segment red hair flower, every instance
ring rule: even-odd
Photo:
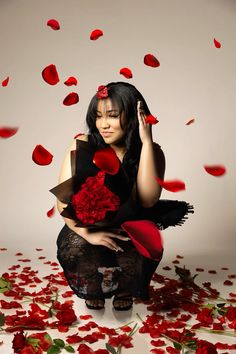
[[[108,90],[107,86],[103,85],[100,85],[98,88],[96,96],[98,99],[107,98],[108,96]]]
[[[82,223],[87,224],[93,224],[98,221],[105,219],[107,211],[115,211],[119,208],[120,204],[120,198],[114,194],[104,185],[105,173],[100,171],[98,174],[93,177],[88,177],[85,182],[77,193],[72,196],[72,205],[75,211],[76,216]]]

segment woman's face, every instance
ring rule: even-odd
[[[111,99],[107,98],[105,99],[99,99],[97,109],[96,126],[100,134],[104,138],[105,143],[109,144],[113,144],[115,145],[121,143],[122,139],[124,136],[124,131],[121,126],[120,121],[124,122],[124,112],[120,113],[119,108],[115,103],[112,103]]]

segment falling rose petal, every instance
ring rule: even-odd
[[[19,128],[17,127],[12,128],[8,127],[0,127],[0,137],[3,138],[8,138],[16,134]]]
[[[208,166],[210,165],[205,165],[204,168],[207,173],[212,175],[216,177],[224,175],[226,171],[226,168],[222,165],[214,165]]]
[[[53,30],[58,30],[60,29],[60,25],[58,21],[55,19],[51,19],[47,21],[47,26],[51,27]]]
[[[129,68],[125,67],[120,69],[120,74],[129,79],[133,77],[132,72]]]
[[[216,48],[221,48],[221,43],[214,38],[214,44]]]
[[[55,214],[55,207],[54,206],[47,212],[47,216],[50,218],[51,217]]]
[[[120,162],[114,150],[110,147],[105,147],[107,148],[100,149],[96,151],[93,157],[93,163],[99,168],[103,171],[109,174],[113,175],[117,173],[119,169],[120,165]]]
[[[64,83],[64,84],[68,86],[77,85],[77,79],[74,77],[72,76],[68,78]]]
[[[42,78],[43,76],[44,81],[51,85],[55,85],[59,82],[59,78],[57,70],[55,65],[53,64],[51,64],[49,65],[43,69],[42,74]]]
[[[7,86],[9,81],[9,77],[8,77],[2,81],[2,87],[6,87]]]
[[[194,117],[193,119],[191,119],[185,124],[188,125],[193,124],[195,121]]]
[[[99,29],[96,29],[92,31],[90,35],[90,39],[92,40],[96,40],[100,37],[103,36],[103,31]]]
[[[148,124],[153,124],[153,125],[158,123],[159,121],[156,119],[157,118],[152,115],[148,115],[147,117],[146,115],[145,122]]]
[[[45,149],[42,145],[37,145],[34,150],[32,154],[32,158],[35,163],[39,165],[48,165],[52,162],[53,156],[50,152]]]
[[[73,105],[79,102],[79,97],[77,93],[76,92],[72,92],[68,94],[63,101],[63,104],[67,106]]]
[[[160,186],[169,191],[173,192],[177,192],[183,190],[185,190],[185,183],[179,180],[164,181],[157,177],[156,179]]]
[[[148,66],[154,67],[158,67],[160,66],[160,62],[157,59],[153,54],[148,54],[144,56],[144,63]]]

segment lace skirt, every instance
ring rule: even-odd
[[[65,224],[59,234],[57,241],[57,248],[58,246],[57,256],[69,285],[78,297],[85,299],[99,299],[110,298],[116,293],[128,292],[135,297],[144,300],[149,300],[149,294],[148,290],[151,279],[160,261],[158,262],[142,256],[136,249],[131,241],[123,241],[116,239],[116,242],[125,252],[116,252],[111,250],[104,246],[92,245],[83,238],[74,232]]]

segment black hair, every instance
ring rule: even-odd
[[[131,84],[124,82],[111,82],[106,85],[108,92],[108,98],[117,105],[120,113],[124,112],[125,126],[123,127],[121,122],[121,126],[124,130],[124,137],[123,139],[126,150],[127,150],[123,160],[123,165],[129,165],[131,169],[139,161],[142,143],[139,134],[139,124],[137,116],[137,101],[141,100],[143,110],[146,115],[150,115],[150,111],[141,93]],[[88,107],[86,118],[86,122],[89,129],[90,141],[95,145],[102,148],[107,146],[96,127],[97,107],[99,99],[97,98],[95,93]]]

